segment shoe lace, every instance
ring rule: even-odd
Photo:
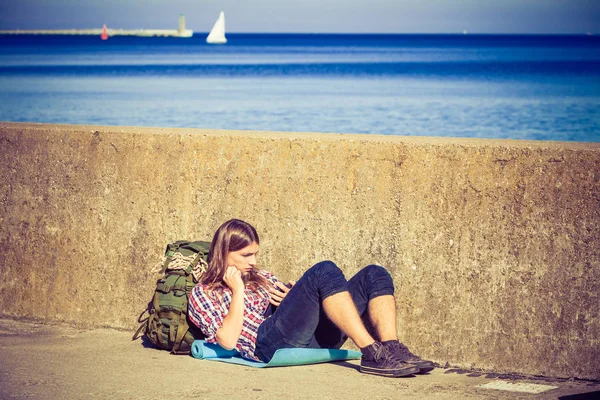
[[[377,360],[388,362],[396,362],[407,363],[404,361],[393,352],[389,351],[385,346],[381,345],[380,345],[376,347],[376,352],[375,350],[374,358]]]
[[[400,352],[408,357],[416,357],[408,348],[407,346],[400,342],[396,342],[399,350]]]

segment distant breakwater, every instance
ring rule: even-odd
[[[188,38],[193,36],[193,31],[189,30],[179,31],[181,30],[155,29],[139,29],[135,30],[115,29],[108,29],[107,32],[108,36],[129,36],[152,37],[177,37]],[[51,30],[0,30],[0,35],[95,35],[100,36],[102,33],[102,28],[96,29],[73,29]]]

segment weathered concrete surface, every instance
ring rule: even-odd
[[[358,373],[358,361],[280,368],[259,369],[195,359],[188,356],[173,356],[166,352],[144,347],[140,341],[132,342],[129,333],[106,329],[81,330],[63,326],[52,326],[0,319],[0,399],[136,399],[231,399],[235,400],[266,399],[360,400],[367,399],[471,400],[566,399],[573,395],[579,395],[578,399],[593,399],[600,395],[600,382],[533,379],[522,377],[495,377],[480,373],[458,373],[451,369],[437,369],[429,374],[405,378],[391,379]],[[538,395],[484,389],[477,386],[499,381],[551,386],[556,388]]]
[[[352,135],[334,135],[45,125],[2,123],[0,127],[0,314],[79,324],[131,329],[151,294],[157,277],[148,271],[159,258],[166,242],[181,238],[207,239],[222,221],[235,216],[254,223],[262,237],[260,262],[283,279],[293,279],[317,261],[331,258],[349,275],[368,263],[384,264],[397,282],[398,325],[403,341],[420,354],[441,363],[489,370],[556,377],[600,378],[600,144],[443,139]]]

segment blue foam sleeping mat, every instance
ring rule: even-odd
[[[226,350],[217,344],[208,343],[202,340],[197,340],[192,343],[191,354],[195,358],[207,360],[224,362],[258,368],[272,367],[293,366],[312,364],[337,361],[357,359],[361,357],[361,352],[351,350],[333,349],[295,348],[286,348],[277,350],[269,363],[259,362],[242,358],[236,350]]]

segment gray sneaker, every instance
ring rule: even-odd
[[[425,373],[431,371],[436,367],[432,361],[424,360],[419,357],[415,355],[403,344],[397,340],[391,340],[389,341],[382,342],[383,346],[385,347],[399,359],[416,366],[419,368],[419,373]]]
[[[420,368],[414,365],[401,360],[391,352],[380,342],[374,342],[373,344],[361,349],[363,355],[361,359],[360,372],[368,374],[391,377],[399,377],[411,375],[419,372]]]

